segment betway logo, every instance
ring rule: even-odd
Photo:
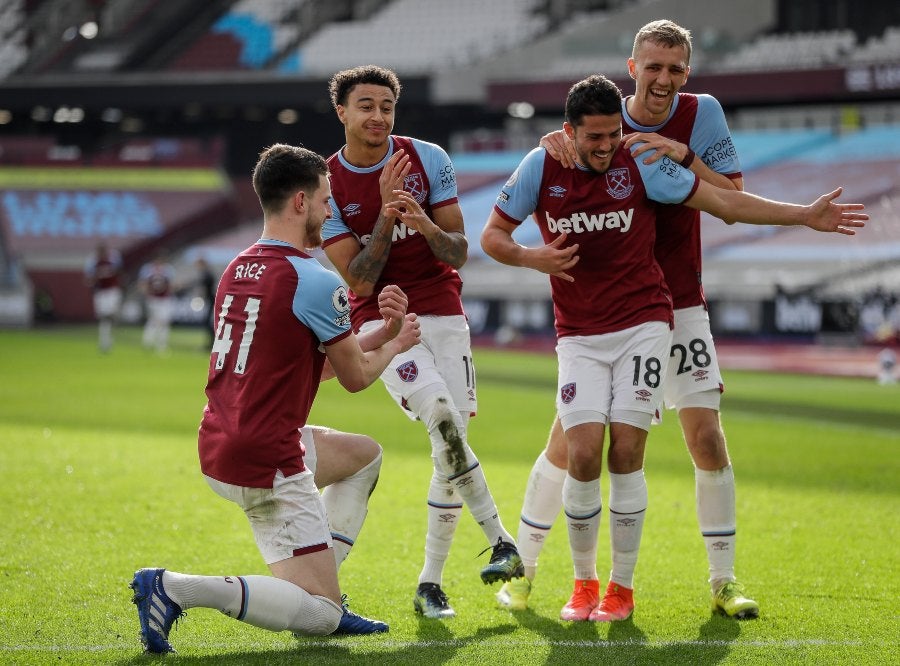
[[[416,230],[409,228],[403,223],[398,223],[393,227],[392,236],[392,243],[395,243],[408,237],[417,234]],[[371,234],[367,234],[360,237],[360,241],[363,246],[367,246],[371,238]]]
[[[606,229],[617,229],[622,233],[628,232],[631,226],[634,209],[615,211],[599,215],[580,212],[573,213],[569,218],[563,218],[555,219],[545,212],[548,230],[553,233],[584,233]]]

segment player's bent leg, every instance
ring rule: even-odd
[[[183,574],[159,569],[141,569],[135,573],[131,586],[134,591],[133,601],[137,607],[141,630],[141,639],[147,652],[162,653],[174,651],[168,640],[170,630],[186,609],[200,607],[215,609],[230,617],[249,624],[272,631],[290,630],[305,635],[327,635],[339,626],[343,609],[331,599],[311,593],[289,581],[269,576],[203,576]],[[316,553],[314,559],[325,560],[325,570],[335,565],[327,550]]]
[[[479,462],[466,440],[465,422],[454,405],[446,389],[437,384],[417,392],[408,398],[409,407],[421,418],[429,433],[436,468],[448,478],[464,501],[491,544],[492,553],[489,563],[482,569],[481,578],[485,584],[522,576],[523,568],[513,539],[503,526]]]
[[[322,495],[334,544],[334,555],[338,567],[345,560],[360,532],[367,513],[368,500],[377,483],[382,462],[382,448],[369,436],[342,432],[317,426],[306,426],[301,431],[301,438],[307,450],[307,455],[304,459],[314,472],[317,487],[325,488]]]

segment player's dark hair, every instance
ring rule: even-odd
[[[253,187],[265,213],[274,213],[281,210],[286,200],[300,189],[311,195],[320,186],[320,176],[329,174],[326,160],[320,155],[303,147],[280,144],[275,144],[263,150],[253,171]]]
[[[614,82],[604,76],[594,74],[574,84],[570,89],[567,97],[565,109],[565,120],[572,126],[579,126],[584,116],[593,115],[610,115],[621,113],[621,105],[622,95],[620,90]]]
[[[685,48],[687,64],[690,62],[692,47],[691,34],[689,30],[667,19],[661,19],[645,24],[636,34],[633,47],[632,57],[636,58],[640,46],[647,41],[671,48],[680,46]]]
[[[351,91],[357,84],[369,84],[383,86],[389,88],[393,93],[395,100],[399,100],[401,85],[396,73],[388,69],[374,65],[366,65],[340,71],[333,75],[329,82],[329,93],[332,104],[336,109],[338,105],[344,106]]]

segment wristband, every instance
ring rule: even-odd
[[[686,169],[690,167],[694,160],[696,156],[696,154],[693,150],[688,147],[687,153],[684,159],[678,163],[679,165]]]

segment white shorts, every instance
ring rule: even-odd
[[[676,310],[674,314],[674,330],[669,362],[664,384],[664,399],[666,408],[703,407],[719,410],[720,398],[724,385],[717,359],[716,351],[710,327],[709,315],[703,305]]]
[[[595,336],[568,336],[560,338],[556,348],[559,366],[557,409],[564,430],[585,423],[623,422],[647,430],[662,398],[662,385],[671,344],[671,331],[665,322],[649,322],[621,331]]]
[[[147,314],[147,320],[160,324],[169,324],[172,318],[173,300],[171,297],[151,297],[146,300]]]
[[[314,481],[313,471],[307,469],[300,473],[286,477],[278,470],[272,488],[251,488],[224,483],[207,476],[206,481],[217,494],[239,505],[244,511],[249,521],[259,550],[268,565],[294,556],[307,554],[332,547],[332,539],[323,502]]]
[[[300,429],[301,439],[305,452],[303,456],[303,460],[304,466],[315,474],[317,463],[317,452],[314,435],[315,431],[325,429],[319,426],[306,425]]]
[[[445,385],[457,409],[461,414],[474,416],[477,410],[475,370],[472,358],[469,327],[465,316],[422,316],[418,318],[421,326],[421,342],[404,353],[394,357],[381,377],[389,393],[411,420],[416,420],[417,416],[407,406],[408,399],[420,390],[433,385]],[[384,324],[379,320],[364,323],[360,329],[361,334]]]
[[[95,290],[93,297],[95,316],[99,318],[107,318],[116,316],[118,314],[122,300],[122,291],[120,287],[112,287],[110,288]]]

